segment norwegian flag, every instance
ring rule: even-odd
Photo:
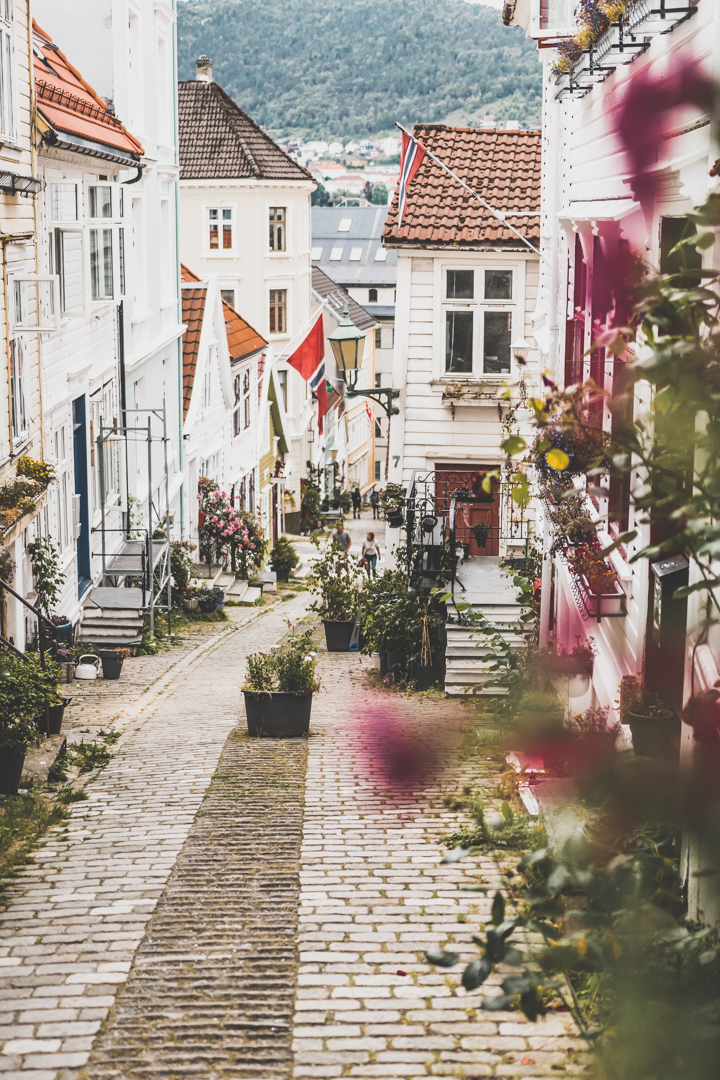
[[[398,208],[398,228],[402,225],[407,199],[407,188],[414,178],[426,154],[425,148],[413,137],[402,131],[402,152],[399,185]]]
[[[310,384],[312,391],[317,396],[318,406],[318,433],[323,434],[323,418],[328,410],[324,355],[325,356],[324,332],[322,312],[303,341],[286,361]]]
[[[365,405],[366,419],[371,430],[374,430],[374,419],[372,411],[368,402],[366,400]]]

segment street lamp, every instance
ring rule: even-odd
[[[511,350],[517,362],[523,367],[527,362],[527,358],[530,350],[530,346],[523,336],[521,336],[511,343]]]
[[[387,388],[377,388],[373,390],[357,390],[358,372],[362,365],[363,352],[366,332],[360,331],[353,323],[349,315],[348,303],[345,301],[342,319],[333,333],[328,336],[338,367],[344,375],[346,390],[346,397],[365,396],[377,401],[389,416],[399,413],[399,409],[392,405],[392,400],[400,396],[400,391]]]

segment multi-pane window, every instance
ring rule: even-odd
[[[269,297],[269,332],[272,334],[283,334],[287,332],[287,289],[275,289],[270,291]]]
[[[24,360],[23,345],[21,339],[16,338],[10,341],[10,359],[11,363],[10,378],[11,402],[11,415],[13,442],[19,442],[28,435],[28,422],[26,406]]]
[[[250,370],[246,369],[242,374],[238,373],[234,378],[233,386],[234,394],[233,432],[236,437],[250,426],[251,420],[251,396],[250,392],[251,386]]]
[[[244,372],[243,379],[243,421],[245,430],[249,427],[251,422],[251,385],[250,370],[248,369]]]
[[[271,207],[269,210],[269,247],[270,251],[278,252],[286,250],[286,220],[287,212],[285,207]]]
[[[233,249],[233,208],[208,208],[208,232],[209,250],[214,251],[224,250],[228,251]]]
[[[54,431],[53,444],[58,480],[55,491],[56,505],[56,526],[58,544],[62,552],[70,545],[71,540],[68,498],[70,490],[67,457],[67,450],[68,440],[66,436],[66,429],[64,425],[59,427]]]
[[[0,0],[0,138],[4,141],[15,141],[16,137],[14,56],[13,55],[13,16],[14,0]]]
[[[242,400],[242,376],[238,374],[234,376],[233,385],[234,406],[233,417],[233,435],[238,436],[242,430],[241,410]]]
[[[278,370],[277,374],[280,392],[284,411],[287,412],[288,404],[288,374],[287,370]]]
[[[90,280],[92,301],[112,300],[114,296],[113,264],[114,260],[113,243],[113,230],[111,224],[113,213],[112,187],[108,184],[93,184],[88,187],[88,216],[91,222],[103,221],[109,223],[101,227],[91,224],[89,232]]]
[[[445,361],[445,374],[469,376],[510,374],[513,313],[513,270],[487,269],[480,271],[465,269],[447,269],[445,273],[443,314]]]
[[[234,308],[235,304],[235,289],[222,289],[221,294],[222,300],[226,303],[231,307]]]
[[[382,348],[382,338],[381,333],[382,333],[380,328],[376,328],[374,336],[375,340],[375,348]]]
[[[368,302],[373,303],[378,301],[378,288],[369,288],[368,293]]]

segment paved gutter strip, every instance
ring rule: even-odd
[[[106,1030],[97,1042],[86,1073],[92,1078],[113,1078],[238,1077],[287,1078],[292,1074],[291,1032],[297,964],[296,946],[300,848],[307,741],[254,740],[237,730],[229,738],[211,786],[138,951],[129,980],[121,990]]]
[[[95,1038],[129,972],[151,916],[189,834],[225,744],[241,712],[239,687],[246,653],[274,645],[287,630],[286,618],[302,618],[308,599],[305,595],[267,611],[236,632],[220,635],[214,648],[188,669],[186,655],[175,678],[128,727],[110,764],[87,786],[88,802],[74,804],[66,832],[56,828],[42,841],[34,862],[8,883],[7,906],[0,918],[0,1077],[4,1080],[73,1080],[86,1063]]]

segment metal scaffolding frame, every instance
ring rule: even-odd
[[[143,609],[149,614],[150,630],[154,631],[156,610],[167,612],[169,633],[171,629],[172,593],[170,531],[171,524],[168,455],[167,411],[164,399],[162,408],[150,409],[124,409],[123,414],[147,414],[147,425],[118,424],[116,420],[111,426],[105,425],[101,416],[98,439],[101,523],[91,529],[91,533],[101,532],[101,551],[91,553],[102,557],[102,586],[106,586],[108,578],[138,578],[142,581]],[[122,530],[107,527],[106,516],[114,507],[107,507],[105,464],[105,448],[107,443],[127,440],[147,444],[147,525],[139,538],[133,534],[139,531],[130,525],[129,515]],[[153,476],[152,459],[153,443],[163,442],[164,485],[162,479],[157,490],[157,506],[153,494]],[[126,539],[119,553],[107,554],[107,533],[122,532]],[[162,421],[162,435],[153,435],[153,417]],[[159,505],[163,486],[165,494],[165,511],[160,514]],[[128,505],[128,478],[125,470],[125,505]],[[154,537],[155,532],[164,524],[165,537]]]

